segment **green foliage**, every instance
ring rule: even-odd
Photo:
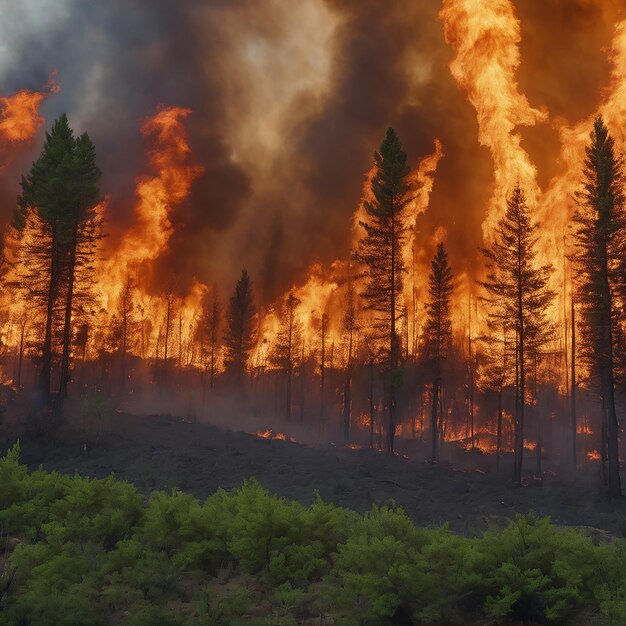
[[[203,624],[296,624],[330,615],[337,625],[354,625],[403,623],[420,625],[481,623],[508,624],[588,623],[590,616],[597,616],[600,624],[626,624],[626,539],[598,546],[576,531],[560,528],[533,515],[518,516],[508,527],[476,538],[462,538],[445,528],[417,529],[401,509],[385,506],[361,515],[323,503],[319,498],[309,507],[271,495],[254,480],[230,492],[218,491],[201,503],[188,494],[155,492],[147,501],[133,486],[110,477],[102,480],[58,476],[39,470],[29,473],[19,462],[19,445],[0,460],[0,522],[4,534],[19,538],[0,577],[0,622],[10,624]]]
[[[598,569],[596,553],[591,543],[576,531],[561,529],[552,525],[548,518],[540,519],[531,514],[524,516],[518,515],[512,524],[499,534],[487,534],[481,542],[480,550],[485,554],[487,565],[486,580],[491,589],[486,604],[487,613],[496,617],[511,615],[520,620],[547,621],[557,621],[566,619],[589,601]]]

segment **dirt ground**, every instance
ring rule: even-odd
[[[167,416],[141,416],[112,412],[103,419],[98,442],[86,455],[80,428],[66,428],[44,443],[21,432],[22,461],[32,468],[42,465],[45,469],[100,478],[114,473],[120,478],[130,481],[146,493],[152,490],[177,488],[203,498],[217,489],[237,487],[248,477],[254,477],[271,492],[309,504],[316,489],[324,500],[360,511],[367,511],[373,503],[381,505],[392,498],[419,525],[436,525],[446,522],[458,533],[473,534],[511,518],[518,512],[534,511],[541,515],[549,515],[555,523],[599,529],[597,534],[626,535],[626,498],[609,500],[602,494],[596,465],[579,469],[574,476],[563,478],[550,470],[541,482],[529,476],[522,487],[513,487],[509,480],[510,459],[503,459],[502,472],[496,474],[493,460],[476,453],[456,452],[455,463],[443,462],[433,466],[418,458],[427,451],[427,443],[408,442],[398,445],[411,459],[370,450],[333,447],[311,447],[287,441],[260,438],[246,433],[230,431]],[[0,448],[3,452],[18,436],[17,431],[5,427],[0,435]]]

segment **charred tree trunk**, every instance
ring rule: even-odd
[[[576,380],[576,345],[575,322],[575,314],[574,297],[572,291],[571,304],[571,386],[570,411],[572,442],[572,458],[573,466],[576,467],[577,463],[577,425],[576,402],[576,391],[577,387]]]
[[[285,416],[287,421],[291,421],[292,401],[292,389],[293,367],[293,355],[292,357],[293,348],[292,344],[293,340],[293,310],[291,310],[289,314],[288,342],[287,351],[287,364],[286,373],[287,377],[286,384],[286,399]]]
[[[396,209],[392,205],[391,216],[391,250],[390,295],[390,360],[389,383],[389,398],[388,451],[394,453],[395,423],[396,378],[398,365],[398,339],[396,331],[396,256],[397,252],[396,247]]]
[[[370,448],[373,449],[374,445],[374,380],[374,363],[373,358],[370,358],[369,365],[370,377],[369,398],[370,420]]]
[[[621,496],[621,487],[619,465],[618,433],[619,431],[615,405],[614,362],[613,335],[613,322],[612,318],[613,310],[612,296],[608,278],[609,274],[607,252],[607,242],[603,244],[602,271],[602,289],[603,337],[602,335],[604,361],[601,374],[602,382],[602,396],[604,401],[607,445],[608,473],[608,486],[609,496]]]
[[[517,414],[515,434],[514,469],[513,481],[517,484],[521,484],[523,456],[524,418],[525,398],[525,325],[523,303],[523,298],[521,281],[518,281],[518,292],[517,297],[518,317],[517,321],[518,327],[518,349],[519,371],[519,387],[517,395]],[[521,251],[517,257],[521,260]]]
[[[323,432],[324,428],[325,412],[325,368],[326,356],[325,351],[326,329],[327,317],[323,313],[321,323],[321,349],[320,372],[320,432]]]
[[[500,469],[501,448],[502,436],[502,392],[502,387],[500,387],[498,391],[498,402],[497,423],[496,446],[496,461],[497,471],[501,470]]]
[[[69,365],[71,346],[71,326],[75,277],[76,258],[78,227],[77,221],[74,222],[69,252],[67,276],[68,282],[65,311],[63,335],[63,340],[60,387],[59,388],[59,401],[61,406],[67,395],[67,389],[70,377]]]
[[[350,439],[351,421],[351,393],[352,371],[352,364],[349,364],[346,371],[346,378],[344,383],[343,406],[343,432],[344,444],[348,444]]]
[[[51,246],[50,277],[47,297],[45,334],[42,349],[42,365],[39,380],[39,385],[43,401],[48,405],[50,400],[50,392],[52,361],[52,335],[54,311],[54,306],[57,295],[59,280],[59,266],[58,225],[56,219],[51,225]]]
[[[439,396],[439,389],[440,383],[438,375],[434,381],[433,386],[431,416],[431,447],[431,463],[435,463],[438,459],[438,439],[439,435],[438,418]]]

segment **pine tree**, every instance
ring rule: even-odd
[[[272,363],[284,372],[286,379],[285,417],[288,422],[291,418],[292,404],[293,373],[297,363],[297,352],[302,340],[302,329],[296,315],[297,308],[301,301],[291,292],[285,301],[282,314],[281,325],[273,348]]]
[[[227,309],[226,320],[227,327],[224,339],[225,351],[225,363],[227,371],[233,376],[237,384],[241,384],[248,365],[250,355],[255,343],[255,330],[256,310],[251,280],[246,270],[244,269],[237,283]]]
[[[515,333],[515,353],[517,358],[514,462],[513,480],[517,483],[521,482],[524,430],[524,413],[527,388],[526,384],[528,355],[544,341],[550,325],[545,314],[555,294],[546,287],[552,269],[550,265],[537,266],[536,260],[537,252],[536,248],[538,224],[531,221],[523,190],[517,184],[507,201],[507,210],[497,226],[495,239],[490,248],[481,250],[486,259],[487,271],[486,279],[480,283],[486,291],[490,318],[494,326],[500,326],[504,320],[507,329]]]
[[[493,315],[489,320],[489,334],[480,338],[485,348],[483,356],[484,364],[481,369],[478,384],[482,390],[497,394],[498,400],[496,423],[496,465],[499,472],[502,453],[503,399],[503,393],[506,386],[513,384],[514,380],[513,373],[515,356],[511,353],[513,340],[510,336],[510,325],[504,320],[497,319],[497,311],[493,311]]]
[[[402,374],[399,361],[401,353],[397,325],[400,310],[399,302],[402,292],[402,275],[405,270],[401,251],[407,229],[404,216],[406,207],[410,201],[408,176],[410,172],[406,154],[398,137],[393,129],[389,128],[385,138],[374,157],[376,171],[371,183],[372,199],[364,203],[368,222],[360,222],[365,231],[365,237],[360,241],[357,258],[364,265],[365,289],[362,294],[367,309],[374,311],[376,315],[375,324],[386,346],[388,369],[388,449],[393,453],[394,443],[396,407],[396,391]]]
[[[431,264],[431,270],[429,278],[429,300],[426,306],[427,318],[425,331],[426,349],[426,358],[432,373],[433,384],[431,418],[431,435],[432,439],[431,462],[435,462],[439,459],[437,446],[439,427],[438,411],[443,374],[443,365],[450,352],[452,336],[452,325],[450,313],[450,301],[453,290],[453,273],[448,261],[448,256],[443,243],[439,243],[435,256]]]
[[[349,272],[345,308],[343,314],[343,330],[346,336],[347,350],[346,368],[344,385],[343,404],[344,440],[345,445],[350,441],[352,397],[351,398],[352,387],[353,363],[355,348],[355,336],[358,330],[354,289],[352,278]]]
[[[616,348],[619,336],[619,324],[623,321],[623,300],[626,293],[626,262],[624,258],[624,246],[626,239],[626,226],[623,161],[616,155],[613,139],[599,116],[595,121],[586,153],[583,174],[583,189],[577,194],[578,208],[574,216],[575,261],[578,272],[578,288],[577,300],[579,304],[580,352],[581,359],[589,365],[602,399],[603,429],[606,433],[606,449],[608,460],[608,488],[611,496],[622,495],[619,471],[618,426],[615,404],[615,383],[617,360]]]
[[[45,327],[39,385],[45,401],[49,400],[53,354],[53,343],[58,314],[63,315],[61,376],[59,396],[61,400],[66,396],[69,377],[69,361],[72,334],[71,325],[76,285],[76,270],[79,265],[88,273],[94,245],[98,238],[97,217],[94,210],[98,200],[100,172],[95,164],[95,148],[87,135],[75,138],[64,113],[55,123],[46,137],[40,157],[34,162],[28,175],[22,178],[20,195],[13,225],[22,230],[29,221],[39,227],[39,248],[30,245],[30,252],[39,259],[34,261],[43,270],[46,283],[45,294]],[[41,294],[41,287],[36,290]]]
[[[220,329],[222,321],[222,306],[220,300],[219,294],[215,286],[203,299],[202,308],[202,313],[196,333],[196,337],[200,344],[200,352],[203,371],[203,396],[206,388],[206,382],[205,378],[207,373],[209,374],[209,387],[212,391],[214,387],[216,370],[220,348]]]
[[[72,158],[72,175],[68,182],[71,194],[71,206],[62,223],[63,233],[63,244],[67,249],[66,257],[67,261],[67,285],[65,299],[65,313],[63,329],[63,340],[59,394],[61,401],[67,397],[67,388],[70,378],[70,358],[72,335],[72,317],[78,272],[89,273],[91,269],[90,264],[93,257],[94,246],[100,237],[99,222],[95,209],[99,199],[99,184],[101,173],[96,164],[95,147],[87,134],[83,134],[75,140]]]
[[[126,391],[126,380],[127,376],[126,365],[126,361],[129,339],[132,329],[132,315],[134,306],[132,297],[133,283],[132,279],[129,274],[126,278],[120,299],[118,311],[119,313],[119,328],[120,374],[120,382],[119,389],[120,395],[124,395]]]

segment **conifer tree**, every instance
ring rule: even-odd
[[[345,375],[343,401],[344,443],[348,444],[350,437],[352,398],[352,379],[354,362],[355,342],[355,336],[358,330],[356,307],[353,282],[349,273],[345,307],[342,322],[344,332],[346,336],[347,350],[346,370]]]
[[[514,368],[515,355],[511,353],[513,340],[510,336],[510,325],[504,320],[498,320],[497,311],[493,311],[488,323],[490,333],[480,338],[485,348],[483,356],[484,363],[481,369],[478,384],[483,391],[497,394],[498,400],[496,422],[496,465],[499,472],[502,453],[503,403],[503,392],[507,385],[511,385],[514,381],[512,374]]]
[[[400,315],[399,299],[402,293],[402,276],[405,270],[401,251],[407,229],[404,210],[411,199],[408,177],[410,169],[407,163],[407,156],[395,131],[390,127],[379,149],[374,155],[376,170],[371,182],[371,199],[364,203],[368,221],[360,223],[365,231],[365,237],[360,241],[357,258],[363,264],[366,287],[362,294],[366,308],[374,311],[376,327],[384,341],[387,356],[388,376],[388,403],[387,448],[393,452],[396,414],[396,392],[402,373],[400,369],[400,340],[397,330],[397,322]]]
[[[479,283],[485,288],[491,322],[498,328],[505,320],[506,328],[515,334],[515,350],[517,366],[516,385],[516,405],[514,431],[514,462],[513,481],[521,483],[523,453],[524,423],[528,355],[544,341],[550,325],[545,314],[555,294],[546,287],[552,269],[550,265],[538,266],[536,249],[538,224],[532,221],[528,209],[524,192],[520,186],[516,185],[507,201],[507,210],[497,226],[495,239],[490,248],[481,250],[486,259],[487,273],[486,279]]]
[[[120,395],[124,395],[126,391],[126,381],[127,375],[126,364],[126,360],[128,349],[129,339],[132,329],[132,316],[134,305],[132,296],[133,284],[132,278],[129,274],[125,280],[123,289],[121,295],[118,309],[119,317],[119,340],[120,362],[120,383],[119,387]]]
[[[297,352],[302,340],[302,329],[296,317],[296,310],[301,301],[291,292],[285,301],[282,314],[281,325],[273,350],[272,362],[284,372],[286,380],[285,416],[287,421],[291,420],[292,402],[293,373],[297,362]]]
[[[61,400],[66,396],[69,377],[69,360],[72,335],[71,326],[76,286],[76,269],[81,265],[85,274],[89,272],[95,242],[98,238],[97,217],[94,210],[98,200],[100,172],[95,163],[95,148],[87,135],[75,138],[66,117],[64,113],[55,123],[46,137],[41,154],[33,164],[28,175],[22,178],[14,224],[19,231],[30,221],[38,227],[38,246],[29,245],[46,282],[45,291],[38,287],[37,291],[45,300],[45,325],[39,386],[44,399],[49,401],[53,355],[54,332],[58,325],[62,328],[62,354],[59,396]],[[63,322],[58,322],[58,315],[62,315]]]
[[[580,358],[589,365],[602,401],[603,429],[606,433],[606,449],[608,460],[608,489],[611,496],[621,495],[618,443],[618,424],[615,405],[615,384],[618,355],[616,349],[619,344],[619,325],[624,319],[623,307],[626,283],[626,263],[624,255],[626,238],[626,226],[623,161],[616,154],[614,143],[601,117],[595,120],[586,154],[583,173],[583,187],[577,195],[578,208],[574,216],[575,260],[577,269],[580,337]]]
[[[452,325],[450,311],[450,301],[453,290],[453,273],[448,261],[448,256],[443,243],[439,243],[435,256],[431,264],[431,270],[429,278],[429,300],[426,306],[427,312],[427,318],[425,331],[426,349],[426,357],[432,373],[433,385],[431,415],[431,462],[438,461],[438,448],[437,444],[439,429],[438,409],[443,375],[443,365],[450,352],[452,336]]]
[[[203,298],[202,311],[197,330],[197,339],[200,344],[201,361],[203,370],[203,394],[206,386],[205,375],[209,373],[209,388],[214,389],[216,368],[220,349],[220,329],[222,321],[222,307],[216,286]]]
[[[242,380],[247,368],[251,351],[254,346],[256,334],[255,330],[256,310],[251,280],[246,270],[244,269],[236,285],[235,290],[230,300],[226,315],[226,334],[224,338],[225,354],[225,363],[227,371],[233,376],[237,384],[241,384]]]
[[[83,134],[75,140],[72,158],[72,175],[69,181],[71,196],[71,205],[62,224],[63,230],[63,245],[66,249],[67,266],[66,270],[67,282],[64,319],[60,385],[59,390],[59,397],[61,401],[67,397],[67,389],[70,378],[70,357],[72,337],[72,320],[78,272],[82,272],[82,278],[91,272],[91,264],[95,250],[94,246],[100,237],[99,222],[95,209],[99,199],[99,184],[101,173],[96,164],[95,147],[87,134]]]

